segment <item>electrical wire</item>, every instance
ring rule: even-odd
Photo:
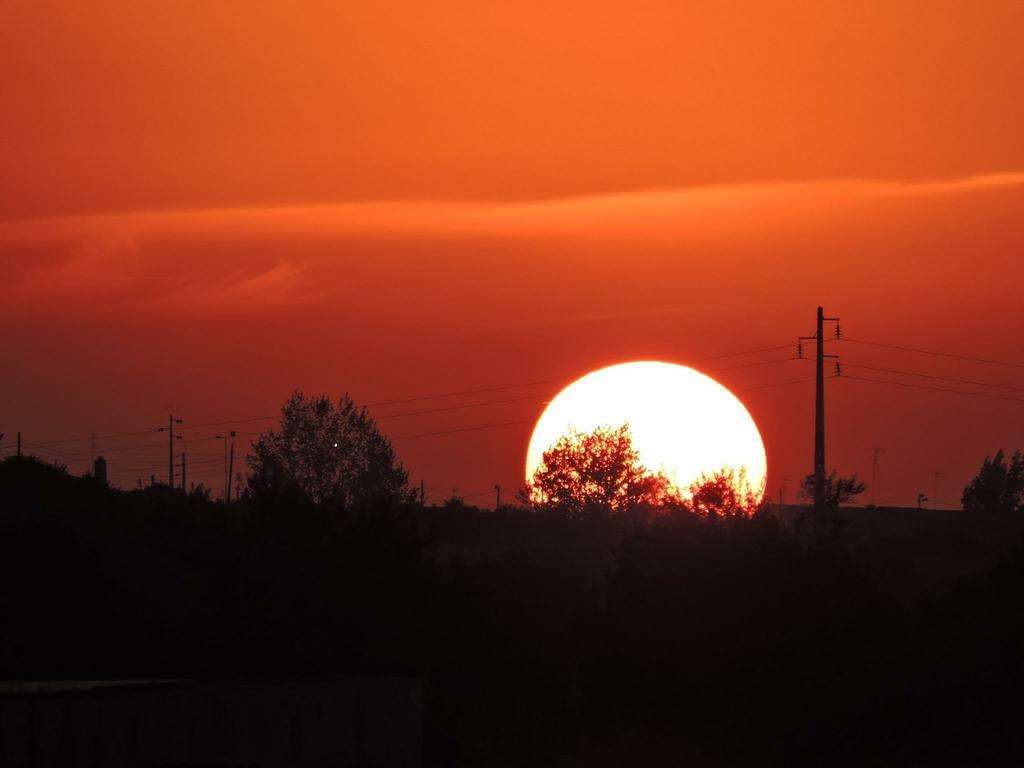
[[[369,408],[439,399],[475,394],[501,391],[559,382],[566,379],[546,379],[531,382],[476,389],[399,399],[367,403],[365,407]]]
[[[936,387],[926,385],[849,375],[844,375],[838,378],[849,380],[889,385],[945,393],[1015,402],[1024,402],[1024,398],[988,393],[973,392],[964,390]]]
[[[470,432],[498,428],[520,424],[529,423],[533,423],[536,419],[530,418],[504,422],[445,430],[396,436],[391,438],[393,440],[413,439],[466,432]]]
[[[377,407],[453,397],[506,390],[569,381],[569,377],[552,378],[528,382],[468,390],[457,391],[400,399],[373,402],[365,404],[367,408]],[[786,344],[696,358],[690,362],[699,362],[743,356],[787,349],[792,349],[792,344]]]
[[[816,377],[808,377],[799,379],[772,383],[744,388],[740,390],[746,392],[779,387],[812,382],[816,381]],[[826,379],[837,378],[837,376],[833,374],[825,377]]]
[[[498,386],[448,392],[414,397],[371,402],[364,405],[368,408],[378,407],[492,392],[496,392],[567,381],[569,378],[551,378]],[[104,440],[150,434],[161,431],[161,427],[151,429],[56,439],[32,442],[36,446],[60,445],[67,443]],[[216,426],[224,426],[270,420],[279,416],[256,416],[246,418],[208,422],[197,424],[181,424],[176,426],[176,432]],[[758,354],[786,349],[790,349],[791,345],[787,344],[753,349],[696,358],[691,362],[702,362]],[[720,371],[774,364],[785,360],[771,360],[714,369]],[[464,406],[451,407],[446,410],[453,410],[475,407],[484,407],[483,403]],[[406,414],[394,414],[374,417],[376,421],[388,418],[397,418]],[[488,402],[487,405],[515,401],[511,399]],[[216,439],[217,438],[188,438],[193,440]],[[538,399],[543,396],[536,396],[522,399]],[[115,448],[107,447],[104,451],[109,452]],[[440,412],[447,409],[438,409],[430,412]]]
[[[844,362],[842,367],[864,370],[923,378],[954,383],[1024,392],[1024,387],[999,384],[974,380],[934,375],[916,372]]]
[[[1020,363],[976,357],[959,354],[891,344],[847,337],[842,337],[844,342],[871,346],[901,351],[935,356],[1007,367],[1024,369],[1024,363]]]
[[[710,356],[695,359],[691,362],[704,362],[712,360],[742,356],[786,349],[792,349],[792,344],[781,345],[756,349]]]
[[[261,416],[214,422],[210,422],[192,425],[178,425],[177,430],[204,428],[207,427],[228,425],[246,423],[269,420],[280,418],[280,414],[272,416]]]
[[[406,412],[375,417],[374,421],[380,421],[397,418],[475,408],[493,405],[517,402],[540,400],[550,395],[532,395],[522,397],[494,400],[462,405],[450,406]]]
[[[770,365],[799,360],[804,359],[794,356],[790,357],[773,359],[764,361],[760,361],[719,368],[709,369],[708,373],[714,373]]]

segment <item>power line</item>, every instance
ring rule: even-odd
[[[465,432],[478,431],[509,426],[526,423],[534,423],[535,419],[530,418],[497,423],[452,429],[396,436],[390,439],[394,440],[411,439]],[[812,382],[815,378],[804,378],[802,379],[786,381],[744,388],[738,391],[747,391]],[[825,378],[836,378],[834,375]]]
[[[475,403],[419,410],[386,415],[375,417],[375,421],[381,421],[389,419],[468,409],[493,405],[539,400],[550,395],[529,395],[520,397],[492,400]],[[799,359],[794,357],[788,357],[712,369],[708,372],[719,372],[752,367],[757,367],[793,361]]]
[[[222,436],[218,435],[214,435],[210,436],[187,438],[193,442],[209,441],[212,440],[222,439]],[[237,438],[240,437],[244,437],[257,436],[265,433],[262,431],[253,431],[246,433],[236,433],[233,437]]]
[[[135,436],[154,433],[159,430],[153,429],[144,430],[103,435],[92,435],[85,437],[80,437],[59,439],[35,442],[33,444],[38,446],[53,445],[63,443],[107,439],[130,436]]]
[[[475,493],[467,494],[460,494],[459,497],[465,499],[475,498],[490,495],[494,492],[493,489],[488,489],[490,490]]]
[[[54,458],[71,461],[86,461],[92,458],[92,453],[79,450],[63,450],[58,446],[47,445],[40,452],[44,458]],[[110,455],[125,452],[141,452],[148,449],[166,448],[166,443],[146,443],[140,444],[117,446],[109,446],[98,452],[104,455]],[[215,435],[206,437],[184,437],[184,443],[189,444],[217,439]],[[25,441],[25,445],[34,449],[41,444]],[[257,432],[242,433],[236,436],[254,436],[262,433]],[[143,456],[126,457],[128,461],[142,459]],[[212,457],[198,454],[198,458]]]
[[[719,368],[709,369],[708,372],[713,373],[770,365],[798,360],[803,358],[791,357],[790,357],[753,362]]]
[[[498,386],[456,391],[399,399],[371,402],[364,405],[368,408],[378,407],[492,392],[496,392],[567,381],[569,377],[545,379]],[[151,434],[161,430],[148,429],[142,430],[64,438],[32,442],[37,447],[95,440],[106,440],[118,438]],[[187,425],[181,424],[175,427],[179,431],[271,420],[279,416],[264,415],[260,416]],[[700,362],[737,357],[789,349],[791,345],[778,345],[696,358],[689,362]],[[764,361],[715,369],[708,372],[714,372],[766,365],[784,362],[790,358],[776,360]],[[491,401],[484,403],[438,409],[435,412],[510,402],[516,400],[511,398],[507,400]],[[400,417],[406,414],[392,414],[373,418],[380,420]],[[522,397],[522,400],[535,399],[542,396]],[[106,448],[106,452],[120,449],[116,447]],[[193,440],[210,438],[185,438]]]
[[[779,382],[743,388],[737,391],[753,391],[772,388],[812,382],[816,381],[816,377],[808,377],[799,379]],[[827,379],[839,377],[833,375],[824,377]]]
[[[166,443],[149,443],[139,445],[111,446],[106,448],[96,453],[111,453],[129,450],[140,450],[152,448],[166,448]],[[83,451],[79,449],[70,449],[61,451],[60,456],[77,457],[92,456],[92,451]],[[26,441],[24,444],[31,447],[48,446],[43,449],[51,452],[63,450],[59,447],[47,447],[53,444],[29,442]]]
[[[710,356],[695,359],[691,362],[704,362],[712,360],[729,358],[780,350],[791,349],[793,345],[788,344],[756,349]]]
[[[153,434],[162,430],[166,431],[166,427],[158,429],[154,429],[98,435],[92,435],[85,437],[77,437],[28,442],[23,440],[25,445],[43,446],[56,445],[73,442],[81,442],[93,440],[103,440],[123,437]],[[217,426],[252,422],[277,418],[279,416],[261,416],[247,418],[191,425],[176,425],[176,430],[189,429],[196,429],[204,427]]]
[[[851,380],[904,387],[944,393],[954,394],[1015,402],[1024,402],[1024,398],[1014,397],[989,393],[983,393],[964,390],[936,387],[926,385],[857,376],[845,375],[839,378]]]
[[[473,394],[501,391],[559,382],[566,379],[545,379],[531,382],[468,390],[444,393],[385,401],[372,402],[365,405],[366,408],[409,403],[437,399],[442,399]]]
[[[848,363],[844,363],[844,367],[916,377],[948,382],[1016,391],[1024,392],[1024,387],[991,383],[959,378],[941,376],[895,369]]]
[[[393,440],[411,439],[466,432],[478,431],[526,423],[533,423],[535,419],[530,418],[491,424],[437,431],[405,435],[401,435],[391,438]]]
[[[570,376],[560,378],[552,378],[499,386],[434,394],[408,398],[373,402],[365,404],[367,408],[401,404],[437,399],[522,388],[544,384],[557,383],[570,380]],[[779,345],[697,358],[690,361],[694,363],[743,356],[787,349],[791,349],[791,345]]]
[[[375,417],[377,421],[393,418],[466,409],[491,405],[540,399],[547,395],[537,395],[505,399],[455,406],[447,406],[439,408]],[[524,423],[534,422],[532,418],[505,422],[429,432],[395,436],[392,440],[412,439],[464,432],[478,431]],[[743,388],[737,391],[752,391],[810,382],[815,379],[804,378]],[[116,446],[106,449],[105,454],[121,450],[164,447],[160,444],[145,444],[136,446]],[[253,419],[210,423],[201,426],[210,426],[255,421],[264,417],[258,417]],[[190,443],[220,439],[216,436],[186,437]],[[756,363],[752,365],[764,365],[791,361],[798,358],[786,358]],[[254,436],[264,434],[259,431],[240,433],[235,437]],[[427,398],[414,398],[409,400],[432,399],[439,396],[431,396]],[[61,454],[59,458],[67,458],[70,454]],[[734,368],[752,367],[745,364]],[[131,434],[148,434],[152,432],[148,432]],[[766,351],[779,348],[766,348]],[[40,445],[38,442],[29,445]],[[197,428],[201,425],[193,425]]]
[[[136,472],[140,471],[158,469],[165,466],[163,463],[150,465],[140,466],[136,465],[119,467],[115,470],[118,472]],[[216,462],[221,462],[221,458],[213,458],[215,459],[195,460],[188,461],[189,468],[196,465],[208,464]],[[180,468],[180,463],[176,463],[175,466]]]
[[[264,416],[205,423],[180,427],[178,429],[195,429],[214,426],[220,426],[269,420],[279,418],[280,414],[272,416]]]
[[[435,413],[460,410],[508,403],[539,400],[549,396],[547,395],[532,395],[528,396],[488,401],[461,405],[450,406],[384,415],[373,419],[376,421]]]
[[[1024,369],[1024,364],[1020,363],[983,358],[932,350],[889,344],[878,342],[844,337],[843,341],[853,343],[908,352],[982,363],[1013,368]]]

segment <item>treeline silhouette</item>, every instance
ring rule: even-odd
[[[337,504],[328,491],[315,503],[298,485],[260,474],[243,497],[229,504],[162,486],[122,492],[24,456],[0,461],[0,676],[6,679],[145,678],[241,679],[409,674],[426,683],[426,756],[430,765],[1006,765],[1024,759],[1021,693],[1024,688],[1024,531],[1019,508],[935,516],[933,527],[884,511],[839,510],[834,526],[790,525],[769,512],[710,520],[679,509],[660,517],[582,516],[512,507],[486,512],[456,502],[422,509],[407,495],[385,487],[353,504]],[[925,570],[904,567],[914,547]]]

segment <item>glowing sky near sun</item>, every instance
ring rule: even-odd
[[[620,364],[589,373],[563,389],[546,407],[532,433],[526,459],[526,480],[530,479],[543,460],[543,453],[562,437],[573,432],[590,433],[598,427],[616,428],[624,424],[629,425],[633,443],[645,468],[652,473],[663,473],[673,485],[684,492],[703,476],[729,469],[736,477],[741,469],[755,494],[761,491],[767,472],[765,449],[755,423],[742,403],[730,392],[712,379],[688,367],[653,361]]]
[[[792,361],[796,336],[812,333],[815,306],[842,317],[849,336],[1024,362],[1024,334],[1017,332],[1024,247],[1024,116],[1024,4],[1012,0],[863,3],[784,2],[682,3],[672,0],[482,3],[471,0],[378,3],[51,1],[0,4],[0,82],[5,118],[0,127],[0,432],[38,440],[149,429],[173,411],[195,424],[272,414],[295,387],[373,402],[544,380],[550,383],[487,399],[535,398],[464,410],[387,418],[402,408],[373,408],[414,478],[426,480],[429,500],[521,484],[523,455],[544,402],[576,375],[624,360],[657,359],[697,365],[737,394],[755,419],[770,456],[769,495],[793,488],[810,469],[814,389],[806,362]],[[1018,403],[829,380],[827,410],[830,465],[870,477],[874,448],[880,448],[879,501],[933,491],[953,502],[986,453],[1020,444]],[[845,345],[842,361],[1016,387],[1015,370]],[[159,446],[130,462],[111,453],[113,477],[135,482],[129,467],[161,462]],[[786,349],[705,367],[698,358],[779,345]],[[89,452],[51,454],[81,472]],[[496,424],[505,426],[419,439],[406,436]]]

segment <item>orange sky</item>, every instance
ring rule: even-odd
[[[1024,104],[1019,95],[1024,59],[1024,5],[1013,3],[793,3],[374,3],[342,10],[332,3],[7,3],[0,12],[0,269],[0,320],[9,331],[1,342],[0,433],[20,430],[41,439],[155,427],[171,406],[193,423],[272,413],[291,388],[350,393],[368,401],[577,375],[604,364],[645,357],[675,361],[790,342],[812,330],[814,307],[823,302],[853,336],[1024,362],[1024,336],[1017,327],[1024,234]],[[952,500],[986,452],[1023,443],[1024,404],[849,382],[829,382],[830,464],[870,475],[871,448],[885,449],[879,501],[930,492],[940,470],[940,496]],[[396,443],[415,480],[424,476],[435,492],[482,490],[518,479],[530,425]],[[769,491],[809,470],[812,408],[810,385],[741,393],[769,443]],[[843,360],[1016,386],[1015,371],[846,345]],[[432,414],[381,422],[394,435],[531,418],[542,406],[526,400],[472,411]],[[734,389],[811,375],[801,362],[715,373]],[[160,450],[139,449],[131,467],[160,461]]]

